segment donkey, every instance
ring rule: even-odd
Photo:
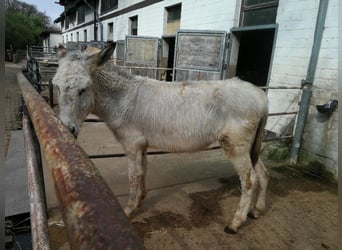
[[[103,66],[112,55],[115,48],[115,42],[101,50],[79,51],[67,53],[64,48],[59,48],[59,67],[53,79],[53,84],[57,87],[59,94],[60,119],[76,138],[82,123],[90,112],[103,119],[116,138],[122,145],[128,160],[129,185],[130,185],[128,204],[124,210],[128,217],[139,207],[147,192],[145,182],[147,166],[147,148],[151,147],[171,152],[187,152],[203,150],[215,141],[219,142],[240,178],[242,192],[239,204],[232,221],[226,225],[224,231],[228,233],[236,233],[240,225],[246,221],[248,214],[256,219],[265,208],[265,198],[269,175],[259,156],[264,128],[268,112],[268,102],[265,93],[257,87],[249,83],[236,78],[216,81],[199,81],[167,82],[150,79],[146,77],[136,76],[116,67],[108,73]]]

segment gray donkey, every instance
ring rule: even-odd
[[[187,152],[203,150],[215,141],[219,142],[240,178],[242,190],[240,202],[233,219],[225,228],[226,233],[236,233],[240,225],[247,220],[247,215],[257,218],[265,208],[265,198],[269,175],[259,156],[264,128],[268,112],[268,102],[265,93],[257,87],[249,83],[236,78],[217,81],[199,81],[167,82],[155,80],[144,77],[132,75],[114,66],[114,70],[108,72],[102,67],[112,55],[115,48],[114,42],[102,50],[77,51],[68,53],[63,47],[59,49],[60,58],[58,70],[53,79],[53,83],[59,91],[60,118],[74,136],[78,135],[82,123],[90,112],[95,114],[104,120],[122,146],[127,155],[130,191],[128,204],[124,211],[128,216],[139,207],[147,192],[145,184],[145,180],[147,165],[147,148],[151,147],[171,152]]]

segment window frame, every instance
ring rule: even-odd
[[[104,14],[109,12],[118,8],[118,0],[101,0],[101,14]]]
[[[130,30],[130,35],[138,35],[138,15],[136,15],[129,17],[130,26],[129,24]],[[136,22],[136,26],[137,27],[133,28],[133,23]]]
[[[279,0],[271,0],[267,1],[267,0],[265,2],[256,4],[246,5],[246,0],[242,0],[241,5],[240,15],[239,26],[242,27],[251,26],[262,25],[275,24],[275,21],[274,23],[270,23],[258,24],[245,25],[244,20],[245,22],[245,13],[261,10],[263,10],[276,7],[277,9],[279,5]]]
[[[83,32],[83,38],[84,42],[87,42],[88,37],[86,36],[88,36],[88,32],[87,29],[84,29]]]
[[[107,23],[107,38],[108,42],[109,40],[113,41],[114,37],[113,39],[114,33],[114,22],[109,22],[111,23]]]
[[[175,5],[169,6],[165,8],[167,13],[166,23],[170,23],[179,21],[181,20],[182,4],[180,3]],[[179,10],[179,15],[177,12],[176,14],[176,10],[178,12]],[[169,15],[173,13],[175,15]]]
[[[83,5],[79,7],[77,11],[77,24],[81,24],[85,22],[85,5]]]

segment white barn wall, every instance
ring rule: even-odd
[[[322,122],[316,109],[316,105],[323,104],[329,99],[337,99],[337,77],[338,25],[338,15],[337,11],[338,0],[329,0],[328,9],[318,63],[313,84],[313,90],[308,117],[306,122],[299,160],[302,163],[308,163],[318,161],[325,165],[331,173],[337,176],[338,143],[337,142],[337,112],[333,113],[329,120]],[[279,25],[269,86],[289,85],[296,86],[300,86],[302,80],[306,77],[314,36],[319,0],[312,1],[312,0],[299,1],[293,0],[281,0],[279,4],[277,18],[277,22]],[[301,91],[293,91],[269,90],[270,112],[294,111],[299,109],[298,102],[300,101]],[[281,134],[288,124],[294,121],[294,116],[283,116],[282,118],[276,117],[270,117],[268,120],[267,129]]]
[[[319,0],[314,1],[310,0],[299,1],[295,0],[280,0],[279,3],[276,23],[278,23],[278,29],[271,74],[269,85],[274,86],[284,85],[291,86],[301,86],[301,81],[305,78],[311,52],[313,41],[314,31]],[[268,94],[270,102],[270,112],[289,112],[298,110],[298,103],[300,98],[301,92],[297,90],[288,90],[284,91],[278,90],[269,90]],[[267,129],[277,133],[281,134],[284,127],[294,119],[294,116],[283,116],[282,118],[276,117],[270,117],[267,124]]]
[[[236,1],[228,1],[214,0],[210,1],[202,0],[190,0],[186,1],[183,1],[182,6],[181,29],[187,29],[210,30],[222,30],[229,31],[234,25],[235,11],[237,7]]]
[[[179,2],[180,1],[163,1],[147,7],[136,11],[136,15],[138,15],[138,35],[143,36],[153,36],[160,37],[163,35],[165,6],[169,6]]]
[[[61,43],[63,43],[62,35],[58,33],[51,33],[50,36],[49,47],[59,47],[57,46]]]
[[[338,0],[329,0],[327,15],[317,67],[313,85],[313,92],[311,100],[309,112],[304,133],[300,158],[301,163],[309,163],[313,161],[318,161],[327,167],[329,171],[333,173],[337,178],[338,172],[338,127],[338,111],[333,112],[329,119],[326,120],[322,119],[321,115],[317,112],[316,105],[324,104],[328,99],[338,99],[338,84],[337,80],[338,68]]]
[[[59,33],[50,33],[48,36],[43,39],[43,43],[44,51],[46,52],[50,52],[51,48],[58,47],[59,45],[59,44],[63,43],[63,38],[61,34]]]

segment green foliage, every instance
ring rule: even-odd
[[[45,14],[38,11],[35,6],[29,5],[29,4],[14,0],[7,0],[6,3],[5,28],[5,41],[6,49],[10,49],[12,45],[13,49],[26,49],[26,44],[40,45],[42,41],[40,37],[41,32],[45,30],[49,25],[49,18]]]

